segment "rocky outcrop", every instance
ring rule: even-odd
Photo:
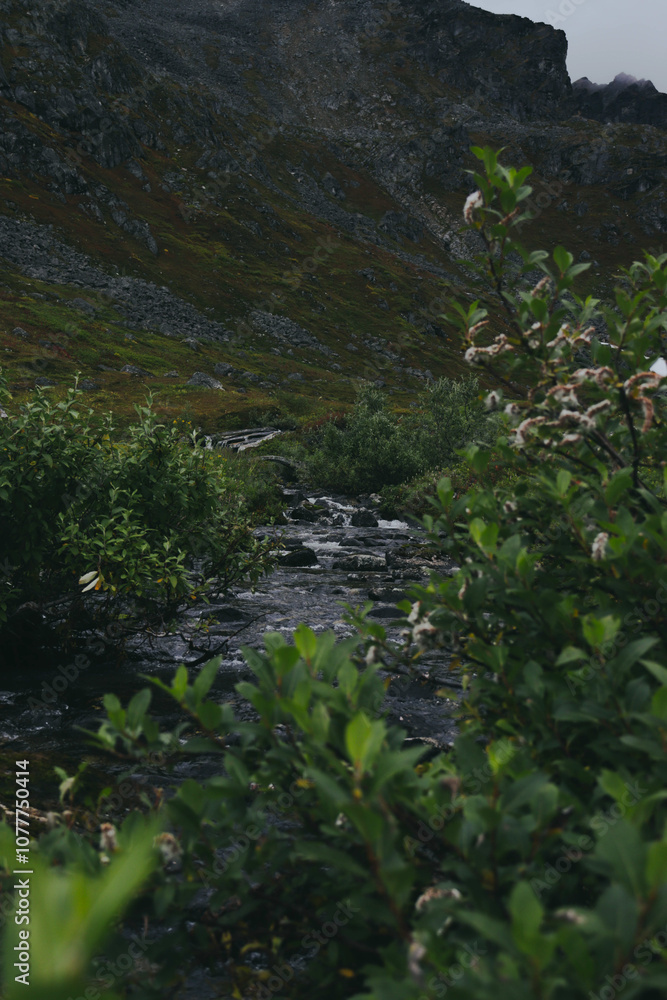
[[[573,97],[575,106],[582,116],[604,122],[651,125],[661,128],[667,128],[667,95],[660,93],[650,81],[638,80],[625,74],[619,74],[612,83],[603,86],[594,84],[586,77],[580,79],[573,84]]]

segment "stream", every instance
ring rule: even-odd
[[[57,809],[58,780],[53,769],[57,763],[71,776],[82,759],[90,763],[98,784],[116,785],[128,765],[90,748],[80,728],[96,731],[106,715],[102,702],[105,693],[114,692],[124,704],[148,682],[140,674],[153,675],[169,683],[181,662],[196,672],[221,645],[223,662],[209,697],[232,703],[237,719],[254,719],[254,709],[234,692],[237,682],[253,678],[240,650],[243,645],[262,649],[264,632],[283,632],[287,638],[304,621],[316,632],[331,630],[341,639],[355,633],[344,619],[344,603],[356,608],[371,599],[375,603],[369,617],[386,627],[389,638],[400,639],[397,605],[413,582],[426,582],[430,571],[448,572],[452,564],[428,562],[428,554],[420,547],[421,529],[399,520],[381,520],[372,498],[352,499],[284,487],[286,525],[256,530],[257,535],[274,537],[280,563],[277,569],[259,582],[254,591],[238,587],[222,602],[192,605],[186,617],[207,622],[208,630],[196,633],[197,639],[173,634],[129,643],[120,662],[109,647],[58,662],[48,655],[18,671],[0,673],[0,738],[6,757],[30,759],[33,799],[32,822],[46,827],[50,821],[49,809]],[[425,745],[426,757],[450,746],[456,732],[450,715],[453,705],[436,693],[444,684],[456,699],[459,685],[442,652],[424,653],[416,676],[394,674],[387,693],[388,720],[407,730],[407,742]],[[186,756],[169,771],[158,762],[142,761],[132,780],[137,794],[193,778],[200,781],[220,772],[220,755],[204,754]],[[210,1000],[231,995],[227,976],[199,966],[189,972],[177,993],[178,1000]],[[173,727],[183,718],[171,699],[156,691],[151,710],[165,728]],[[131,806],[114,793],[105,803],[116,810]],[[262,968],[263,953],[247,956],[251,965]],[[203,907],[208,890],[203,890],[199,902]]]
[[[420,529],[398,520],[386,521],[377,516],[372,499],[357,500],[294,488],[283,488],[287,525],[256,530],[258,535],[275,537],[281,565],[258,583],[254,591],[237,587],[222,602],[196,604],[186,612],[187,619],[208,619],[208,629],[192,641],[177,634],[129,642],[121,662],[99,643],[93,652],[58,662],[50,654],[18,671],[0,673],[0,741],[7,751],[78,761],[88,752],[80,727],[95,731],[106,714],[101,703],[104,693],[114,692],[124,703],[147,682],[139,676],[147,673],[169,682],[182,662],[196,670],[222,646],[222,666],[210,696],[233,703],[237,717],[251,718],[252,708],[233,690],[240,680],[253,679],[240,650],[245,645],[262,649],[264,632],[279,631],[287,637],[303,621],[316,632],[332,629],[340,639],[354,633],[344,619],[344,603],[357,607],[372,599],[376,603],[369,617],[385,626],[391,639],[400,637],[396,605],[413,581],[425,582],[434,566],[419,550]],[[434,693],[445,683],[450,689],[456,683],[448,672],[446,658],[441,654],[424,654],[418,678],[394,678],[388,690],[389,719],[407,729],[410,738],[443,750],[454,738],[454,724],[448,716],[449,703]],[[154,711],[167,726],[178,721],[167,697],[154,698]],[[199,773],[202,763],[184,765],[183,775]],[[449,566],[438,563],[437,570],[446,572]]]

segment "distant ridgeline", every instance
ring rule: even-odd
[[[625,74],[618,74],[612,83],[604,85],[593,84],[586,76],[573,83],[573,97],[582,116],[606,122],[653,125],[662,128],[667,127],[667,95],[660,93],[650,81],[636,79]]]

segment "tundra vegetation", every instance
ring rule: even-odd
[[[529,253],[513,238],[530,191],[527,169],[505,168],[492,150],[475,149],[480,165],[464,216],[485,247],[479,263],[496,304],[459,305],[457,315],[469,364],[487,367],[498,388],[486,397],[500,419],[493,447],[473,443],[464,454],[478,480],[465,492],[442,479],[425,522],[434,545],[455,558],[459,571],[415,590],[404,606],[404,642],[390,643],[382,627],[355,611],[360,636],[341,642],[301,626],[291,640],[267,633],[265,652],[244,652],[253,677],[237,687],[255,711],[251,722],[207,697],[219,665],[213,660],[194,678],[181,666],[169,687],[155,679],[124,708],[113,694],[106,698],[107,718],[91,738],[97,747],[142,773],[201,753],[219,756],[211,778],[179,782],[170,798],[144,796],[143,806],[110,814],[101,803],[73,805],[34,846],[33,997],[56,1000],[85,995],[146,998],[173,995],[190,969],[205,966],[229,996],[393,1000],[451,997],[482,1000],[658,999],[667,991],[667,649],[667,438],[661,380],[650,368],[663,354],[667,312],[667,256],[646,255],[622,274],[614,303],[606,306],[575,291],[581,265],[563,248]],[[463,684],[456,743],[447,754],[404,747],[404,732],[383,720],[384,701],[407,674],[419,677],[427,652],[446,657]],[[184,717],[176,730],[163,729],[151,714],[151,694],[170,697]],[[6,969],[11,968],[18,929],[11,924],[4,943]],[[6,866],[12,869],[13,832],[3,826],[1,844]],[[76,777],[64,779],[63,794],[76,799]],[[23,989],[8,977],[8,1000]],[[492,462],[503,474],[484,479]]]

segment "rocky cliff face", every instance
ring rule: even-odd
[[[122,406],[141,390],[121,368],[170,375],[169,406],[176,411],[195,396],[183,386],[193,371],[229,365],[224,406],[201,390],[195,402],[212,413],[301,406],[304,413],[350,400],[358,376],[384,382],[403,403],[432,373],[460,371],[460,351],[441,317],[452,289],[469,281],[457,261],[474,250],[459,230],[473,143],[504,145],[509,159],[536,165],[535,222],[525,237],[535,244],[562,242],[599,263],[590,279],[659,243],[667,232],[665,133],[658,127],[664,98],[639,85],[612,94],[568,81],[565,33],[517,17],[491,15],[458,0],[187,0],[44,0],[38,8],[26,0],[0,0],[0,228],[5,275],[0,291],[0,328],[5,327],[5,359],[16,385],[31,387],[37,367],[58,382],[76,367],[92,370],[105,393]],[[288,375],[302,375],[299,406],[284,388]]]

